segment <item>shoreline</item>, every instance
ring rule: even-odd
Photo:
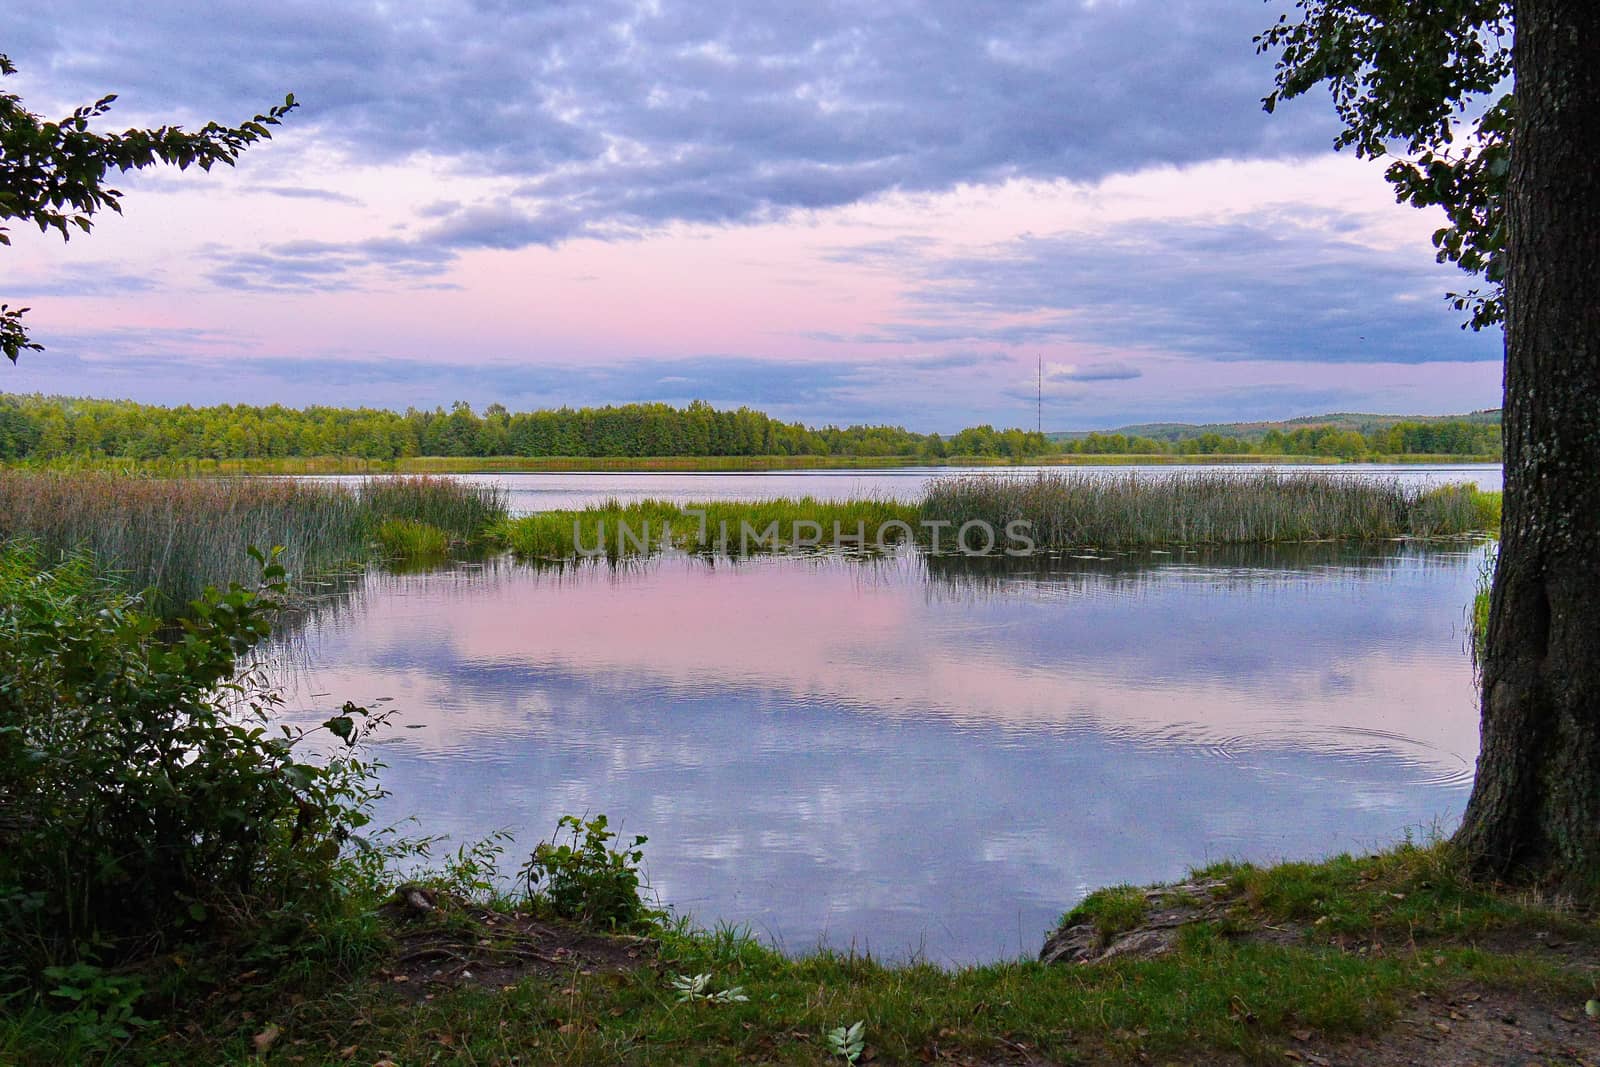
[[[123,472],[159,475],[343,475],[390,474],[603,473],[607,474],[825,472],[831,470],[959,470],[1019,467],[1074,467],[1343,466],[1424,467],[1501,465],[1501,458],[1490,455],[1414,455],[1347,458],[1325,456],[1248,454],[1179,455],[1157,454],[1049,454],[1019,458],[972,456],[934,460],[920,456],[797,456],[533,457],[511,456],[477,457],[418,456],[391,460],[373,460],[345,456],[238,459],[143,460],[128,458],[89,458],[31,463],[0,464],[0,469]]]

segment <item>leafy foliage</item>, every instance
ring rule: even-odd
[[[841,1058],[847,1064],[854,1065],[861,1057],[865,1049],[865,1020],[859,1020],[853,1024],[846,1026],[842,1025],[828,1031],[826,1037],[830,1053]]]
[[[209,170],[218,163],[232,165],[246,147],[271,137],[270,129],[298,105],[292,97],[234,128],[212,122],[192,133],[176,125],[106,134],[90,131],[90,121],[106,115],[117,96],[108,95],[58,121],[47,121],[25,109],[17,95],[0,91],[0,221],[19,220],[34,223],[43,232],[54,230],[67,240],[74,230],[89,233],[95,214],[106,209],[120,214],[122,192],[105,184],[109,172],[148,168],[158,163]],[[26,309],[0,305],[0,350],[15,363],[22,350],[39,350],[41,346],[30,341],[21,320]],[[0,76],[14,75],[17,68],[0,53]],[[0,244],[11,243],[6,227],[0,224]]]
[[[130,1039],[133,1031],[149,1023],[137,1014],[137,1003],[145,992],[143,983],[135,976],[110,974],[102,967],[81,961],[69,965],[45,968],[43,975],[53,1001],[66,1003],[61,1023],[75,1030],[77,1039],[87,1048],[104,1049],[113,1043]]]
[[[708,971],[691,975],[685,974],[673,976],[670,985],[678,995],[679,1002],[686,1003],[729,1004],[747,1002],[749,998],[741,986],[734,985],[723,989],[712,988],[713,975]]]
[[[493,403],[480,414],[461,402],[449,409],[393,411],[374,409],[232,405],[166,408],[123,401],[14,396],[0,398],[0,459],[121,458],[138,460],[225,459],[344,456],[383,461],[417,456],[461,457],[516,456],[611,457],[712,456],[829,456],[978,455],[1017,457],[1048,452],[1051,446],[1043,435],[980,426],[948,440],[891,426],[810,427],[780,421],[750,408],[718,409],[702,401],[679,408],[657,403],[512,413]]]
[[[1399,148],[1406,154],[1390,163],[1386,175],[1401,203],[1444,209],[1448,223],[1433,234],[1438,259],[1485,278],[1488,287],[1448,295],[1455,309],[1469,312],[1468,326],[1478,330],[1504,321],[1505,202],[1509,173],[1509,143],[1516,116],[1515,95],[1505,90],[1511,78],[1512,3],[1508,0],[1440,0],[1428,3],[1372,2],[1368,0],[1296,0],[1301,19],[1295,23],[1286,15],[1255,39],[1259,52],[1276,51],[1276,88],[1263,101],[1266,111],[1325,82],[1345,128],[1335,140],[1336,148],[1353,147],[1360,158],[1383,158]]]
[[[640,868],[646,836],[635,836],[630,844],[620,849],[610,846],[618,833],[609,829],[606,815],[599,814],[588,820],[569,814],[558,820],[557,842],[539,842],[520,874],[531,898],[546,902],[555,915],[569,920],[616,929],[632,929],[650,926],[659,915],[639,896],[643,883]],[[564,830],[570,841],[559,842]]]
[[[309,730],[268,726],[267,716],[280,700],[253,668],[240,669],[240,657],[268,635],[284,573],[276,561],[255,553],[262,574],[259,588],[206,589],[180,627],[165,626],[137,601],[95,577],[88,557],[79,556],[42,570],[27,550],[7,547],[0,556],[0,758],[0,936],[10,948],[0,968],[0,987],[50,980],[92,999],[90,973],[70,970],[77,965],[109,965],[221,931],[235,920],[331,891],[342,842],[368,819],[372,767],[355,755],[368,712],[349,703],[319,730],[339,740],[334,754],[323,760],[300,758]]]
[[[1057,442],[1037,433],[977,426],[946,438],[888,426],[812,427],[779,421],[748,407],[725,411],[700,402],[679,409],[660,403],[513,413],[493,404],[480,414],[465,405],[431,411],[234,405],[167,408],[130,402],[58,397],[0,395],[0,460],[29,462],[131,460],[143,463],[337,457],[384,462],[422,457],[595,457],[600,458],[810,456],[1024,459],[1054,453],[1132,455],[1284,454],[1337,458],[1420,454],[1497,455],[1501,445],[1496,417],[1363,423],[1330,416],[1331,424],[1246,428],[1180,438],[1099,432]]]

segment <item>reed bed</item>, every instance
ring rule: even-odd
[[[498,524],[491,535],[521,558],[566,560],[582,555],[604,555],[611,558],[647,555],[669,548],[692,552],[725,555],[811,547],[874,550],[881,530],[885,546],[913,539],[919,515],[917,507],[887,500],[868,499],[834,502],[805,497],[752,501],[717,501],[678,504],[654,498],[625,504],[612,499],[592,508],[537,513]]]
[[[495,492],[442,479],[381,479],[351,489],[339,484],[257,479],[163,479],[83,472],[69,474],[0,470],[0,540],[32,543],[45,559],[88,550],[101,568],[129,587],[150,591],[156,610],[175,612],[209,585],[252,582],[260,571],[246,549],[283,547],[282,561],[292,575],[326,573],[367,560],[384,522],[410,519],[468,539],[505,513]],[[473,515],[483,520],[475,530],[467,525]]]
[[[364,508],[379,525],[389,520],[404,520],[434,527],[453,541],[468,542],[476,540],[494,523],[505,518],[507,511],[507,492],[498,486],[461,482],[450,477],[422,476],[369,478],[360,484],[359,497]]]
[[[428,523],[413,519],[395,518],[385,520],[378,525],[375,534],[375,539],[387,558],[411,561],[441,559],[447,555],[451,544],[451,539],[445,531]]]
[[[951,476],[930,482],[922,506],[922,519],[947,521],[957,528],[968,522],[982,522],[998,529],[1015,520],[1028,522],[1037,547],[1048,549],[1080,547],[1127,548],[1171,544],[1223,544],[1450,535],[1498,529],[1498,497],[1464,484],[1424,490],[1400,483],[1334,475],[1269,472],[1242,474],[1179,474],[1157,477],[1093,475],[1068,471],[1013,478]]]

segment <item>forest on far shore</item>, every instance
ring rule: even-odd
[[[1372,456],[1441,455],[1499,458],[1499,424],[1465,417],[1393,422],[1364,432],[1338,424],[1267,425],[1261,432],[1238,435],[1204,431],[1177,441],[1121,432],[1095,433],[1064,439],[1032,431],[976,426],[948,436],[918,433],[896,426],[813,427],[778,420],[751,408],[718,409],[701,400],[680,408],[658,403],[513,413],[496,403],[477,413],[465,402],[433,410],[229,405],[166,407],[121,401],[0,393],[0,461],[47,461],[60,459],[213,460],[341,456],[383,461],[420,456],[456,457],[903,456],[936,460],[953,457],[1036,457],[1060,454],[1111,455],[1295,455],[1350,459]]]

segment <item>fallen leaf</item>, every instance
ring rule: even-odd
[[[1296,1041],[1307,1042],[1312,1039],[1312,1031],[1308,1029],[1296,1030],[1291,1032],[1291,1035]]]
[[[257,1054],[264,1055],[278,1039],[282,1032],[280,1027],[276,1024],[270,1024],[252,1038],[252,1042]]]

